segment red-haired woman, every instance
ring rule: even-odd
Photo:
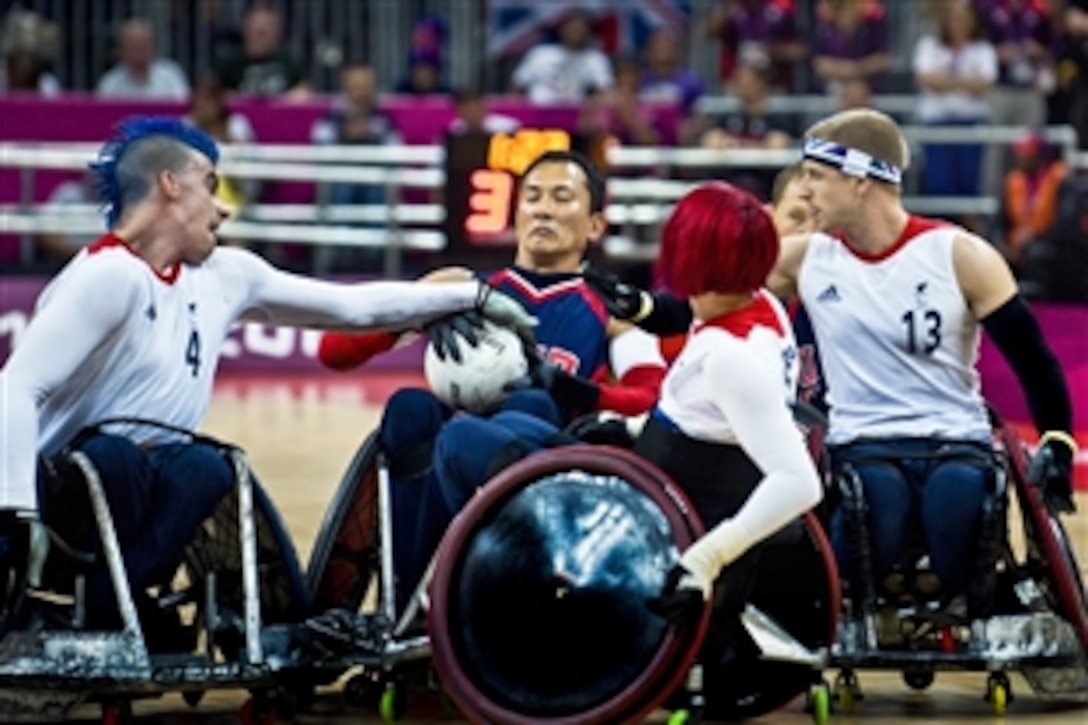
[[[660,400],[636,441],[635,450],[662,468],[686,491],[709,532],[683,553],[661,596],[650,602],[655,611],[677,622],[696,616],[719,577],[729,582],[718,612],[741,612],[758,558],[758,544],[820,501],[822,490],[819,478],[790,412],[798,374],[796,346],[785,310],[762,285],[778,257],[779,240],[771,218],[756,197],[725,183],[711,183],[692,190],[679,202],[664,228],[659,266],[666,285],[678,295],[687,297],[695,317],[684,347],[664,378]]]

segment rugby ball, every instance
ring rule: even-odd
[[[512,381],[527,374],[528,366],[521,339],[510,329],[485,321],[484,328],[478,332],[478,344],[473,346],[463,339],[458,339],[461,358],[459,363],[447,355],[445,360],[439,358],[432,344],[428,343],[424,357],[424,375],[430,389],[443,402],[453,408],[479,414],[494,410],[508,394],[504,387]]]

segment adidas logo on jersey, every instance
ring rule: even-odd
[[[840,297],[837,288],[834,284],[831,284],[817,296],[817,302],[824,302],[839,301]]]

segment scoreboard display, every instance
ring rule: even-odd
[[[446,137],[445,180],[446,228],[448,248],[455,258],[479,249],[513,245],[514,237],[512,228],[518,179],[533,161],[545,152],[584,147],[580,140],[563,129],[524,129],[511,133],[472,133],[450,134]]]

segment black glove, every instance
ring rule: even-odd
[[[1043,442],[1029,464],[1028,479],[1041,487],[1045,504],[1052,513],[1074,513],[1076,509],[1072,493],[1072,463],[1073,449],[1065,441],[1054,438],[1048,439],[1044,433]]]
[[[507,392],[534,387],[547,390],[559,406],[568,410],[581,411],[593,410],[601,392],[596,384],[565,371],[557,365],[541,357],[535,350],[526,348],[526,354],[530,368],[526,375],[512,381],[504,387]]]
[[[633,447],[634,440],[628,428],[626,418],[615,413],[604,411],[598,411],[583,415],[570,423],[566,428],[564,432],[586,443],[601,445],[609,445],[626,448]]]
[[[474,309],[444,316],[433,321],[424,326],[424,331],[428,336],[436,354],[441,360],[445,360],[448,356],[458,363],[462,362],[459,337],[473,347],[478,344],[480,331],[484,328],[485,319],[482,314]]]
[[[682,628],[694,626],[699,622],[706,604],[702,591],[696,588],[679,587],[680,581],[689,572],[677,563],[670,571],[659,595],[646,600],[646,606],[652,612],[665,619],[675,626]]]
[[[625,283],[612,273],[589,266],[583,269],[583,277],[601,299],[612,317],[622,320],[628,320],[636,323],[649,315],[653,308],[653,297],[647,292],[635,286]]]

